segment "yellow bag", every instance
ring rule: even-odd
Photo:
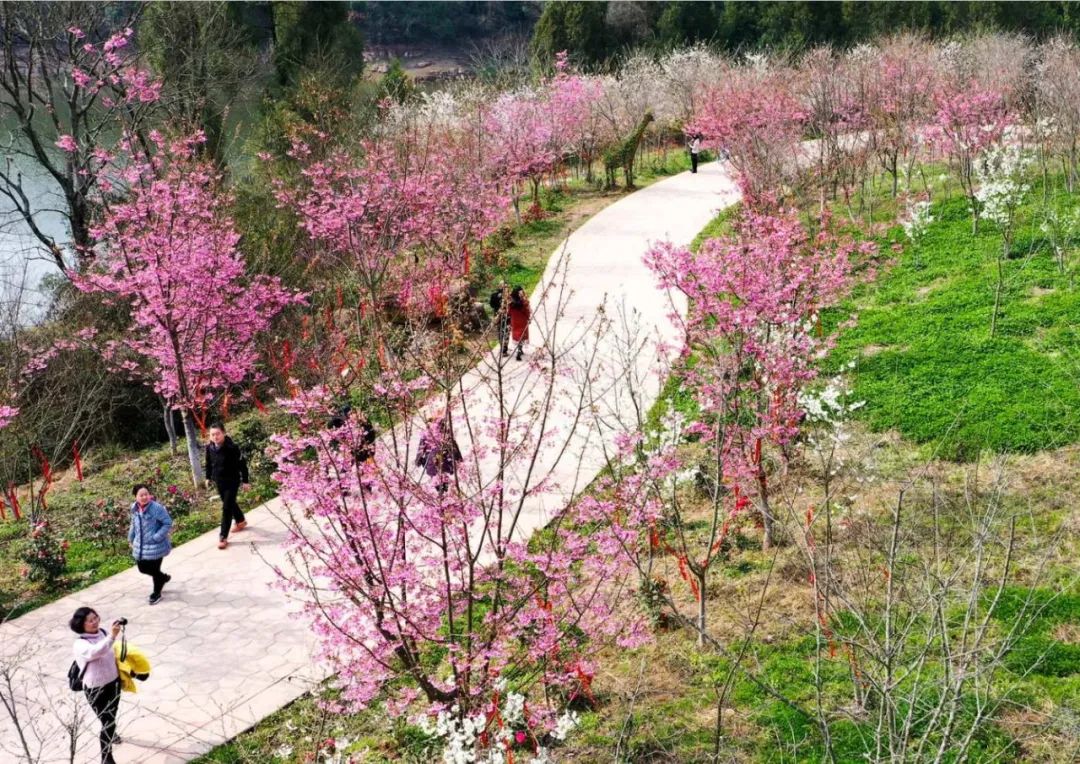
[[[122,691],[129,692],[137,692],[134,679],[144,680],[148,678],[151,668],[149,660],[137,647],[127,644],[126,640],[120,643],[114,643],[114,652],[116,656]]]

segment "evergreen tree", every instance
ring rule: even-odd
[[[547,4],[535,28],[532,43],[533,54],[541,65],[549,66],[558,52],[565,50],[576,60],[584,64],[596,64],[605,60],[609,53],[605,22],[608,2],[569,2],[565,0],[556,0]]]
[[[334,62],[333,69],[340,72],[341,78],[346,81],[363,71],[363,42],[361,33],[351,20],[350,3],[322,2],[308,2],[301,0],[289,0],[272,3],[274,40],[274,54],[273,59],[278,84],[283,87],[295,85],[302,70],[318,60]]]

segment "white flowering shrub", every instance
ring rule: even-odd
[[[1016,211],[1031,186],[1024,181],[1024,174],[1031,162],[1030,154],[1017,145],[1006,144],[989,148],[975,162],[975,176],[979,187],[975,194],[979,208],[976,212],[979,216],[996,224],[1007,237],[1011,233]]]
[[[579,715],[570,709],[558,716],[533,712],[527,705],[525,695],[511,691],[505,692],[505,683],[501,683],[499,698],[502,704],[476,714],[463,716],[457,706],[419,717],[417,723],[425,733],[439,741],[442,746],[441,761],[445,764],[507,764],[510,760],[532,764],[547,764],[551,763],[549,744],[563,742],[580,723]]]
[[[1080,206],[1070,211],[1062,212],[1051,206],[1045,210],[1045,217],[1040,226],[1040,230],[1047,238],[1054,253],[1060,273],[1064,274],[1066,270],[1066,256],[1070,248],[1070,244],[1080,235]]]
[[[851,387],[846,374],[855,366],[852,360],[841,373],[827,380],[823,388],[802,393],[799,399],[800,406],[806,416],[806,423],[813,426],[808,428],[808,442],[816,448],[826,444],[835,446],[841,445],[849,440],[850,434],[846,426],[855,411],[864,406],[866,402],[853,400]]]
[[[909,203],[906,213],[901,223],[906,236],[913,242],[918,241],[925,233],[934,219],[930,213],[931,203],[926,200],[919,200]]]

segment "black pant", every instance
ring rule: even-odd
[[[244,521],[244,515],[238,506],[237,499],[240,484],[225,484],[217,483],[217,489],[222,502],[222,518],[220,528],[220,539],[224,540],[228,538],[231,525],[234,519],[237,523]]]
[[[116,736],[116,723],[121,690],[121,684],[119,678],[108,684],[95,688],[86,688],[85,693],[89,703],[101,724],[101,730],[99,736],[102,764],[115,764],[112,754],[113,742]],[[160,559],[155,561],[160,565]]]
[[[508,353],[510,334],[509,320],[503,319],[498,320],[498,334],[501,346],[501,350],[504,355]]]
[[[691,152],[690,156],[691,158],[691,166],[692,164],[691,172],[696,174],[698,166],[698,152]]]
[[[139,571],[144,574],[152,577],[154,594],[160,594],[163,586],[166,582],[168,577],[161,570],[163,558],[158,558],[151,560],[137,560],[137,566]]]

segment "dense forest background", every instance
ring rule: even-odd
[[[953,2],[938,0],[915,2],[870,2],[866,0],[773,2],[671,0],[666,2],[613,1],[609,2],[498,2],[471,0],[463,2],[363,2],[333,3],[259,2],[234,4],[233,12],[254,35],[268,38],[280,32],[282,15],[298,17],[309,41],[318,39],[328,20],[349,16],[368,42],[375,44],[428,43],[467,45],[472,41],[493,36],[529,35],[535,52],[545,58],[559,50],[568,49],[579,62],[597,65],[612,61],[631,47],[649,46],[661,49],[697,42],[708,42],[728,51],[767,48],[799,49],[819,44],[850,45],[902,30],[920,31],[939,38],[971,31],[1017,31],[1040,39],[1059,31],[1080,32],[1080,5],[1069,2]]]

